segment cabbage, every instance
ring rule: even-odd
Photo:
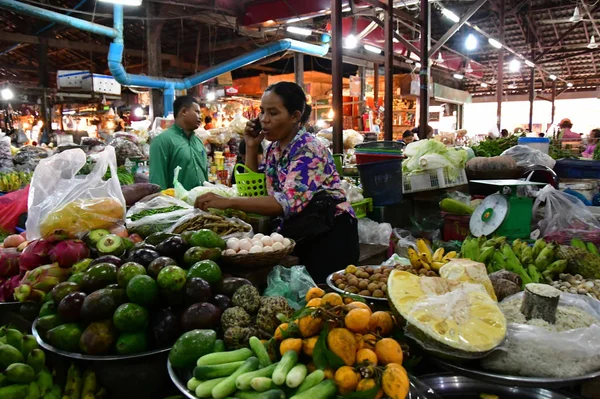
[[[412,173],[428,170],[436,169],[444,167],[448,167],[448,174],[451,179],[458,178],[459,170],[464,168],[468,157],[467,151],[448,148],[442,143],[435,140],[421,140],[409,144],[405,149],[404,153],[408,158],[403,164],[403,173],[409,175]]]

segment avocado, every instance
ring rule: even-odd
[[[72,292],[79,291],[79,284],[72,282],[62,282],[55,286],[50,292],[52,299],[55,303],[60,303],[62,299]]]
[[[81,285],[81,290],[88,293],[98,290],[116,282],[117,268],[115,265],[108,263],[100,263],[102,264],[95,265],[89,268],[82,280]]]
[[[153,311],[151,314],[150,327],[150,338],[153,346],[157,348],[170,347],[181,334],[180,324],[179,319],[171,307],[165,307]]]
[[[216,306],[223,312],[230,307],[231,307],[231,299],[228,297],[222,294],[216,294],[209,302],[215,305]]]
[[[125,244],[122,238],[114,234],[110,234],[101,238],[98,242],[96,247],[99,253],[103,255],[111,255],[119,257],[125,254],[126,248]]]
[[[152,249],[142,248],[137,247],[130,251],[127,258],[128,262],[134,262],[140,264],[145,267],[148,267],[151,262],[160,257],[160,254],[156,251]]]
[[[72,292],[67,295],[61,300],[59,304],[57,313],[61,320],[67,323],[70,322],[75,322],[79,321],[82,307],[87,295],[82,292]]]
[[[192,233],[192,234],[188,241],[189,245],[193,246],[209,248],[218,248],[222,250],[226,249],[226,243],[221,237],[211,230],[207,229],[202,229]]]
[[[113,323],[117,329],[123,332],[136,332],[145,330],[148,322],[148,311],[142,306],[132,303],[124,303],[117,308],[113,316]]]
[[[163,232],[158,232],[152,234],[145,239],[144,243],[155,246],[159,244],[167,239],[171,237],[176,236],[175,234]]]
[[[99,264],[104,263],[109,263],[114,265],[118,268],[123,264],[122,260],[118,257],[111,255],[105,255],[99,257],[95,259],[90,263],[89,267]]]
[[[104,320],[91,323],[82,333],[79,340],[79,348],[82,353],[93,355],[100,355],[105,354],[110,350],[117,338],[117,332],[111,320]]]
[[[194,231],[189,230],[182,233],[181,232],[181,236],[185,243],[189,246],[191,246],[190,241],[192,236],[195,231]]]
[[[48,331],[46,335],[47,341],[53,346],[58,349],[70,352],[77,352],[79,347],[79,341],[83,331],[79,325],[75,323],[69,323],[60,325]]]
[[[88,246],[92,248],[96,248],[98,243],[102,237],[103,237],[110,234],[109,230],[101,229],[91,230],[88,234],[85,235],[83,239],[87,244]]]
[[[210,260],[217,261],[221,256],[221,250],[217,248],[213,248],[197,247],[197,246],[189,249],[185,252],[183,260],[186,267],[190,267],[194,264],[200,261],[205,260]]]
[[[162,293],[169,294],[173,294],[181,292],[186,282],[186,271],[181,268],[177,266],[172,265],[166,267],[161,270],[157,278],[157,282],[158,286]]]
[[[218,284],[222,277],[222,273],[220,268],[214,261],[210,260],[202,260],[192,265],[188,271],[187,278],[199,277],[204,279],[210,284]]]
[[[81,272],[73,274],[68,278],[68,280],[66,281],[71,282],[78,284],[81,284],[85,275],[85,272]]]
[[[221,315],[220,309],[211,303],[197,303],[189,306],[183,313],[181,317],[181,323],[184,331],[188,331],[196,329],[214,329],[219,326]]]
[[[57,303],[52,300],[45,302],[41,307],[39,311],[38,317],[42,317],[54,314],[58,313],[57,312]]]
[[[155,280],[146,275],[135,275],[129,282],[126,289],[127,296],[131,302],[144,306],[152,305],[157,300],[158,294],[158,286]]]
[[[216,332],[213,330],[205,330],[200,329],[187,332],[177,339],[170,352],[169,357],[170,362],[174,367],[190,369],[194,367],[198,359],[205,354],[211,353],[214,347],[216,339]]]
[[[157,278],[159,273],[164,267],[173,265],[177,265],[177,262],[173,259],[165,256],[161,256],[150,263],[147,270],[149,276],[155,279]]]
[[[175,259],[181,259],[185,252],[189,247],[183,240],[180,236],[176,235],[168,238],[156,246],[156,251],[162,256],[166,256]]]
[[[212,297],[212,291],[209,283],[205,280],[198,277],[194,277],[187,280],[184,289],[184,300],[187,305],[190,305],[195,303],[208,302]]]
[[[71,273],[74,274],[82,272],[85,272],[91,265],[94,259],[88,258],[81,260],[73,265],[71,269]]]
[[[126,355],[139,353],[146,352],[148,345],[146,333],[142,331],[143,332],[131,333],[121,333],[115,345],[117,353],[121,355]]]
[[[129,238],[127,236],[126,238],[122,238],[123,243],[126,251],[133,249],[135,246],[135,242]]]
[[[124,290],[120,289],[106,289],[101,289],[90,294],[84,300],[81,310],[81,319],[85,322],[99,321],[102,320],[111,319],[116,309],[123,303],[124,303],[126,298]]]
[[[126,262],[117,272],[117,281],[119,286],[125,289],[130,280],[136,275],[146,275],[146,269],[141,265],[137,263],[133,262]]]
[[[37,318],[37,322],[36,327],[42,333],[52,329],[64,323],[62,321],[57,314],[53,315],[49,315]]]
[[[225,277],[217,284],[216,289],[217,294],[221,294],[227,296],[231,298],[234,294],[241,286],[246,285],[253,285],[250,281],[244,278],[238,277]]]

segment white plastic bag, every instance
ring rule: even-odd
[[[546,154],[534,148],[524,145],[517,145],[508,149],[501,154],[501,156],[509,156],[514,159],[518,166],[522,167],[526,167],[538,165],[546,166],[552,169],[555,165],[556,161]]]
[[[410,248],[417,249],[416,242],[416,238],[412,236],[411,232],[407,230],[404,230],[396,228],[393,232],[398,241],[395,247],[395,253],[401,257],[408,258],[408,249]]]
[[[165,231],[169,229],[184,217],[194,212],[193,207],[178,199],[170,196],[160,195],[146,202],[137,202],[127,213],[126,226],[131,233],[136,233],[145,238],[153,233]],[[146,216],[136,220],[134,216],[142,211],[162,209],[176,206],[182,209],[170,211],[172,212],[158,213]]]
[[[52,233],[56,230],[62,230],[73,236],[81,236],[92,229],[108,228],[118,224],[122,224],[125,213],[125,202],[117,175],[117,168],[114,148],[110,146],[97,155],[97,161],[91,173],[86,176],[77,176],[78,171],[86,164],[86,154],[80,149],[68,150],[41,161],[35,171],[32,179],[28,201],[28,216],[26,227],[28,240],[33,240]],[[110,168],[112,177],[104,182],[103,177]]]
[[[392,233],[392,226],[388,223],[378,223],[368,218],[358,219],[358,226],[359,242],[362,244],[372,244],[376,245],[389,246]]]

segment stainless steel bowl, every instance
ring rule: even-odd
[[[187,389],[187,381],[193,377],[192,373],[188,370],[181,370],[173,368],[169,360],[167,360],[167,367],[169,376],[171,380],[178,390],[186,397],[190,399],[197,399],[197,397]]]
[[[337,292],[341,294],[350,295],[355,295],[362,298],[369,300],[383,302],[387,303],[388,299],[387,296],[383,298],[378,298],[370,296],[365,296],[356,294],[352,294],[335,286],[333,279],[333,275],[337,273],[345,274],[345,270],[340,270],[329,275],[326,280],[327,285],[332,289]],[[372,265],[369,267],[375,268],[388,267],[393,268],[390,266]]]

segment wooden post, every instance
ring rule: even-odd
[[[374,95],[374,111],[378,113],[379,105],[379,64],[375,63],[374,64],[374,81],[373,85]]]
[[[46,40],[40,38],[40,42],[38,46],[39,85],[43,90],[40,104],[40,108],[43,125],[40,138],[36,137],[32,137],[32,141],[43,143],[49,143],[49,135],[51,127],[51,119],[50,117],[48,100],[46,94],[46,90],[49,86],[48,71],[48,66],[47,62],[48,56],[48,45]]]
[[[162,76],[162,71],[161,36],[161,31],[165,21],[159,20],[146,21],[146,41],[148,65],[148,76]],[[159,117],[163,116],[163,95],[161,90],[156,89],[150,89],[150,99],[149,116],[152,121],[154,117]],[[160,14],[155,8],[161,6],[148,1],[145,2],[146,8],[146,18],[154,18]]]
[[[388,5],[385,18],[385,49],[384,53],[385,85],[385,92],[384,107],[385,111],[384,116],[384,140],[389,141],[393,141],[393,86],[394,84],[393,79],[394,45],[393,40],[394,36],[393,15],[394,8],[392,2],[388,2]]]
[[[366,104],[366,67],[362,66],[358,70],[360,78],[360,88],[359,111],[359,118],[358,125],[360,131],[364,131],[365,127],[363,117],[364,112],[365,114]]]
[[[343,54],[342,45],[343,41],[342,32],[342,0],[332,0],[331,14],[332,32],[332,107],[334,112],[333,125],[333,155],[343,154],[343,59],[342,61]]]
[[[498,51],[497,78],[496,92],[497,102],[497,125],[499,132],[501,128],[502,104],[503,97],[504,63],[504,51],[502,47]],[[499,16],[499,41],[504,44],[504,35],[505,13],[505,0],[499,0],[499,5],[500,9]]]
[[[429,58],[430,28],[430,4],[428,0],[421,0],[421,22],[421,53],[420,62],[421,64],[420,73],[419,122],[419,138],[424,140],[427,136],[427,130],[429,115]]]
[[[304,88],[304,54],[298,53],[294,53],[294,67],[295,83]]]

